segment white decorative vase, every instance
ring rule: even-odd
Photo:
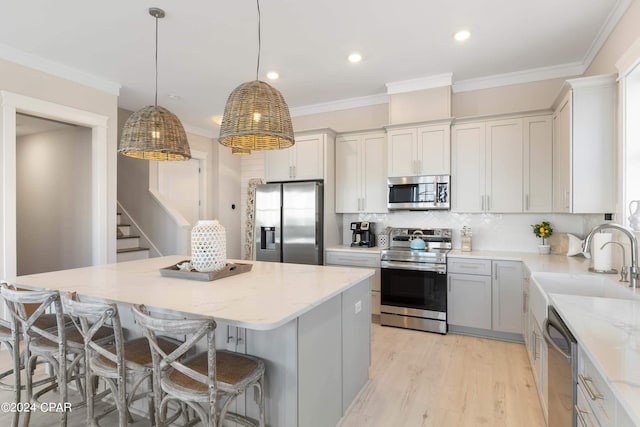
[[[543,245],[538,245],[539,254],[543,255],[547,255],[550,254],[550,245],[546,244],[541,244]]]
[[[191,263],[194,269],[200,272],[209,272],[221,270],[226,266],[226,237],[224,227],[216,220],[201,220],[192,228],[191,237]]]

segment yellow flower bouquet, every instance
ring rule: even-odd
[[[553,234],[553,230],[551,227],[549,222],[545,221],[542,222],[531,226],[533,230],[533,232],[537,237],[542,238],[542,244],[545,245],[545,239],[549,237]]]

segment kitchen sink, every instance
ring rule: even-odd
[[[628,287],[628,283],[623,283],[616,281],[619,276],[582,273],[533,273],[531,277],[530,294],[530,309],[538,324],[541,328],[547,315],[547,307],[549,303],[549,294],[559,294],[583,296],[619,299],[640,299],[640,294],[636,294]]]
[[[585,296],[621,299],[640,299],[640,295],[635,294],[628,286],[628,283],[622,283],[615,280],[618,276],[607,276],[591,274],[546,273],[534,273],[531,277],[542,289],[547,294],[554,293],[561,294]]]

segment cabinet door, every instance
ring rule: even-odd
[[[510,119],[486,123],[486,212],[515,213],[522,212],[523,204],[522,186],[523,168],[522,164],[523,154],[522,119]]]
[[[293,168],[291,163],[294,152],[296,148],[295,146],[281,150],[269,150],[264,152],[265,176],[266,182],[288,181],[293,179]]]
[[[418,128],[417,133],[417,143],[418,175],[450,175],[450,125],[442,125],[440,126],[430,126]]]
[[[387,190],[386,157],[387,150],[386,143],[386,136],[384,133],[376,134],[364,135],[362,140],[363,164],[362,166],[363,172],[361,176],[362,198],[363,198],[361,210],[370,213],[385,213],[388,211],[387,206]],[[337,187],[342,185],[338,180]]]
[[[388,177],[392,177],[413,176],[418,175],[417,170],[416,154],[417,128],[410,128],[408,129],[397,129],[388,131],[388,169],[387,173]]]
[[[493,307],[492,311],[493,319],[492,325],[494,331],[514,333],[522,334],[523,274],[522,263],[518,261],[493,261]]]
[[[448,323],[452,325],[463,326],[482,329],[491,329],[491,277],[460,274],[448,274],[447,318]]]
[[[296,137],[293,154],[293,159],[292,163],[294,180],[303,180],[324,179],[324,135],[306,135],[308,136]]]
[[[485,206],[485,123],[469,123],[453,126],[452,149],[452,169],[451,186],[452,212],[484,212]]]
[[[361,156],[360,152],[361,142],[361,136],[353,135],[355,136],[345,136],[339,137],[336,142],[336,213],[356,213],[360,211],[362,203],[361,180]]]
[[[524,212],[552,212],[553,206],[553,139],[552,116],[539,116],[523,118],[524,144]]]
[[[571,111],[570,92],[560,104],[553,117],[553,131],[554,135],[553,142],[553,212],[571,212],[571,180],[570,176],[571,170]]]

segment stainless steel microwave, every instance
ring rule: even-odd
[[[450,209],[450,175],[437,175],[435,176],[424,176],[396,177],[388,178],[388,210],[446,210]]]

